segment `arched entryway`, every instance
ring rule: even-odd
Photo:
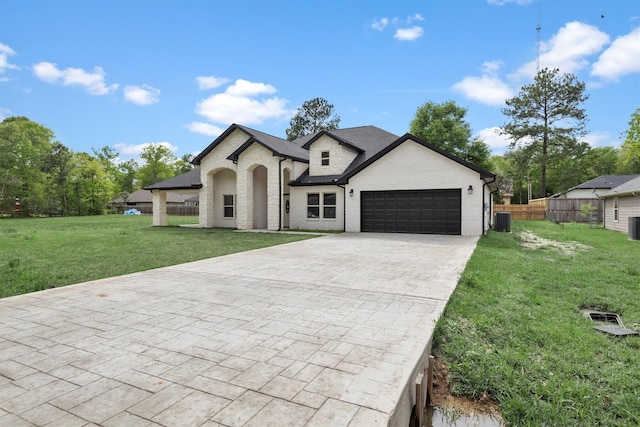
[[[212,173],[212,202],[211,206],[213,210],[213,227],[236,228],[237,224],[236,219],[237,209],[236,192],[236,173],[231,169],[220,169]]]
[[[256,229],[267,229],[268,225],[268,198],[267,185],[268,181],[267,176],[267,167],[258,164],[253,170],[251,174],[252,190],[252,205],[253,219],[251,228]]]

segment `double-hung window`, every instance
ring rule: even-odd
[[[330,152],[328,151],[322,151],[321,154],[321,165],[324,166],[329,166],[330,164]]]
[[[619,221],[619,199],[618,197],[614,197],[613,200],[613,213],[614,221],[617,222]]]
[[[336,193],[307,193],[307,218],[320,219],[336,219]]]
[[[323,217],[329,219],[336,219],[336,193],[323,193]]]
[[[232,195],[223,195],[224,217],[225,218],[233,218],[234,216],[234,196]]]

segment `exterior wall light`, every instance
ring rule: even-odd
[[[473,194],[473,186],[471,185],[469,185],[468,190],[468,194],[471,195]]]
[[[352,189],[349,190],[349,193],[350,197],[353,197],[354,191],[353,187]]]

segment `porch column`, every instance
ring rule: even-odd
[[[159,190],[153,190],[152,193],[153,222],[153,226],[167,226],[166,201],[166,192]]]

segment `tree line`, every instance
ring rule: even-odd
[[[441,103],[427,102],[419,107],[409,125],[409,132],[443,150],[497,174],[501,194],[511,194],[513,203],[527,203],[531,195],[543,197],[563,191],[600,175],[627,174],[640,174],[640,107],[631,114],[628,130],[623,133],[621,147],[592,147],[585,141],[587,117],[583,104],[588,98],[584,84],[571,74],[561,74],[557,68],[539,70],[532,83],[522,87],[518,95],[506,101],[502,111],[507,120],[498,132],[511,140],[507,154],[492,156],[489,147],[482,139],[475,137],[465,116],[468,110],[451,101]],[[119,161],[119,153],[109,146],[87,152],[75,153],[56,139],[53,131],[24,117],[10,117],[0,123],[0,215],[15,214],[16,198],[20,201],[20,215],[79,215],[102,214],[115,199],[127,200],[128,195],[140,188],[191,171],[190,154],[177,159],[164,144],[148,144],[141,153],[142,165],[133,160]],[[293,140],[317,131],[338,129],[340,122],[333,105],[323,98],[314,98],[303,103],[291,120],[285,138]]]
[[[164,180],[185,172],[192,168],[189,154],[177,159],[166,146],[160,144],[148,144],[139,156],[145,161],[141,166],[135,160],[119,161],[119,153],[111,147],[94,148],[91,153],[73,151],[56,139],[52,130],[25,117],[8,117],[0,123],[0,215],[37,216],[97,215],[105,213],[114,200],[126,200],[131,193],[147,185]]]

